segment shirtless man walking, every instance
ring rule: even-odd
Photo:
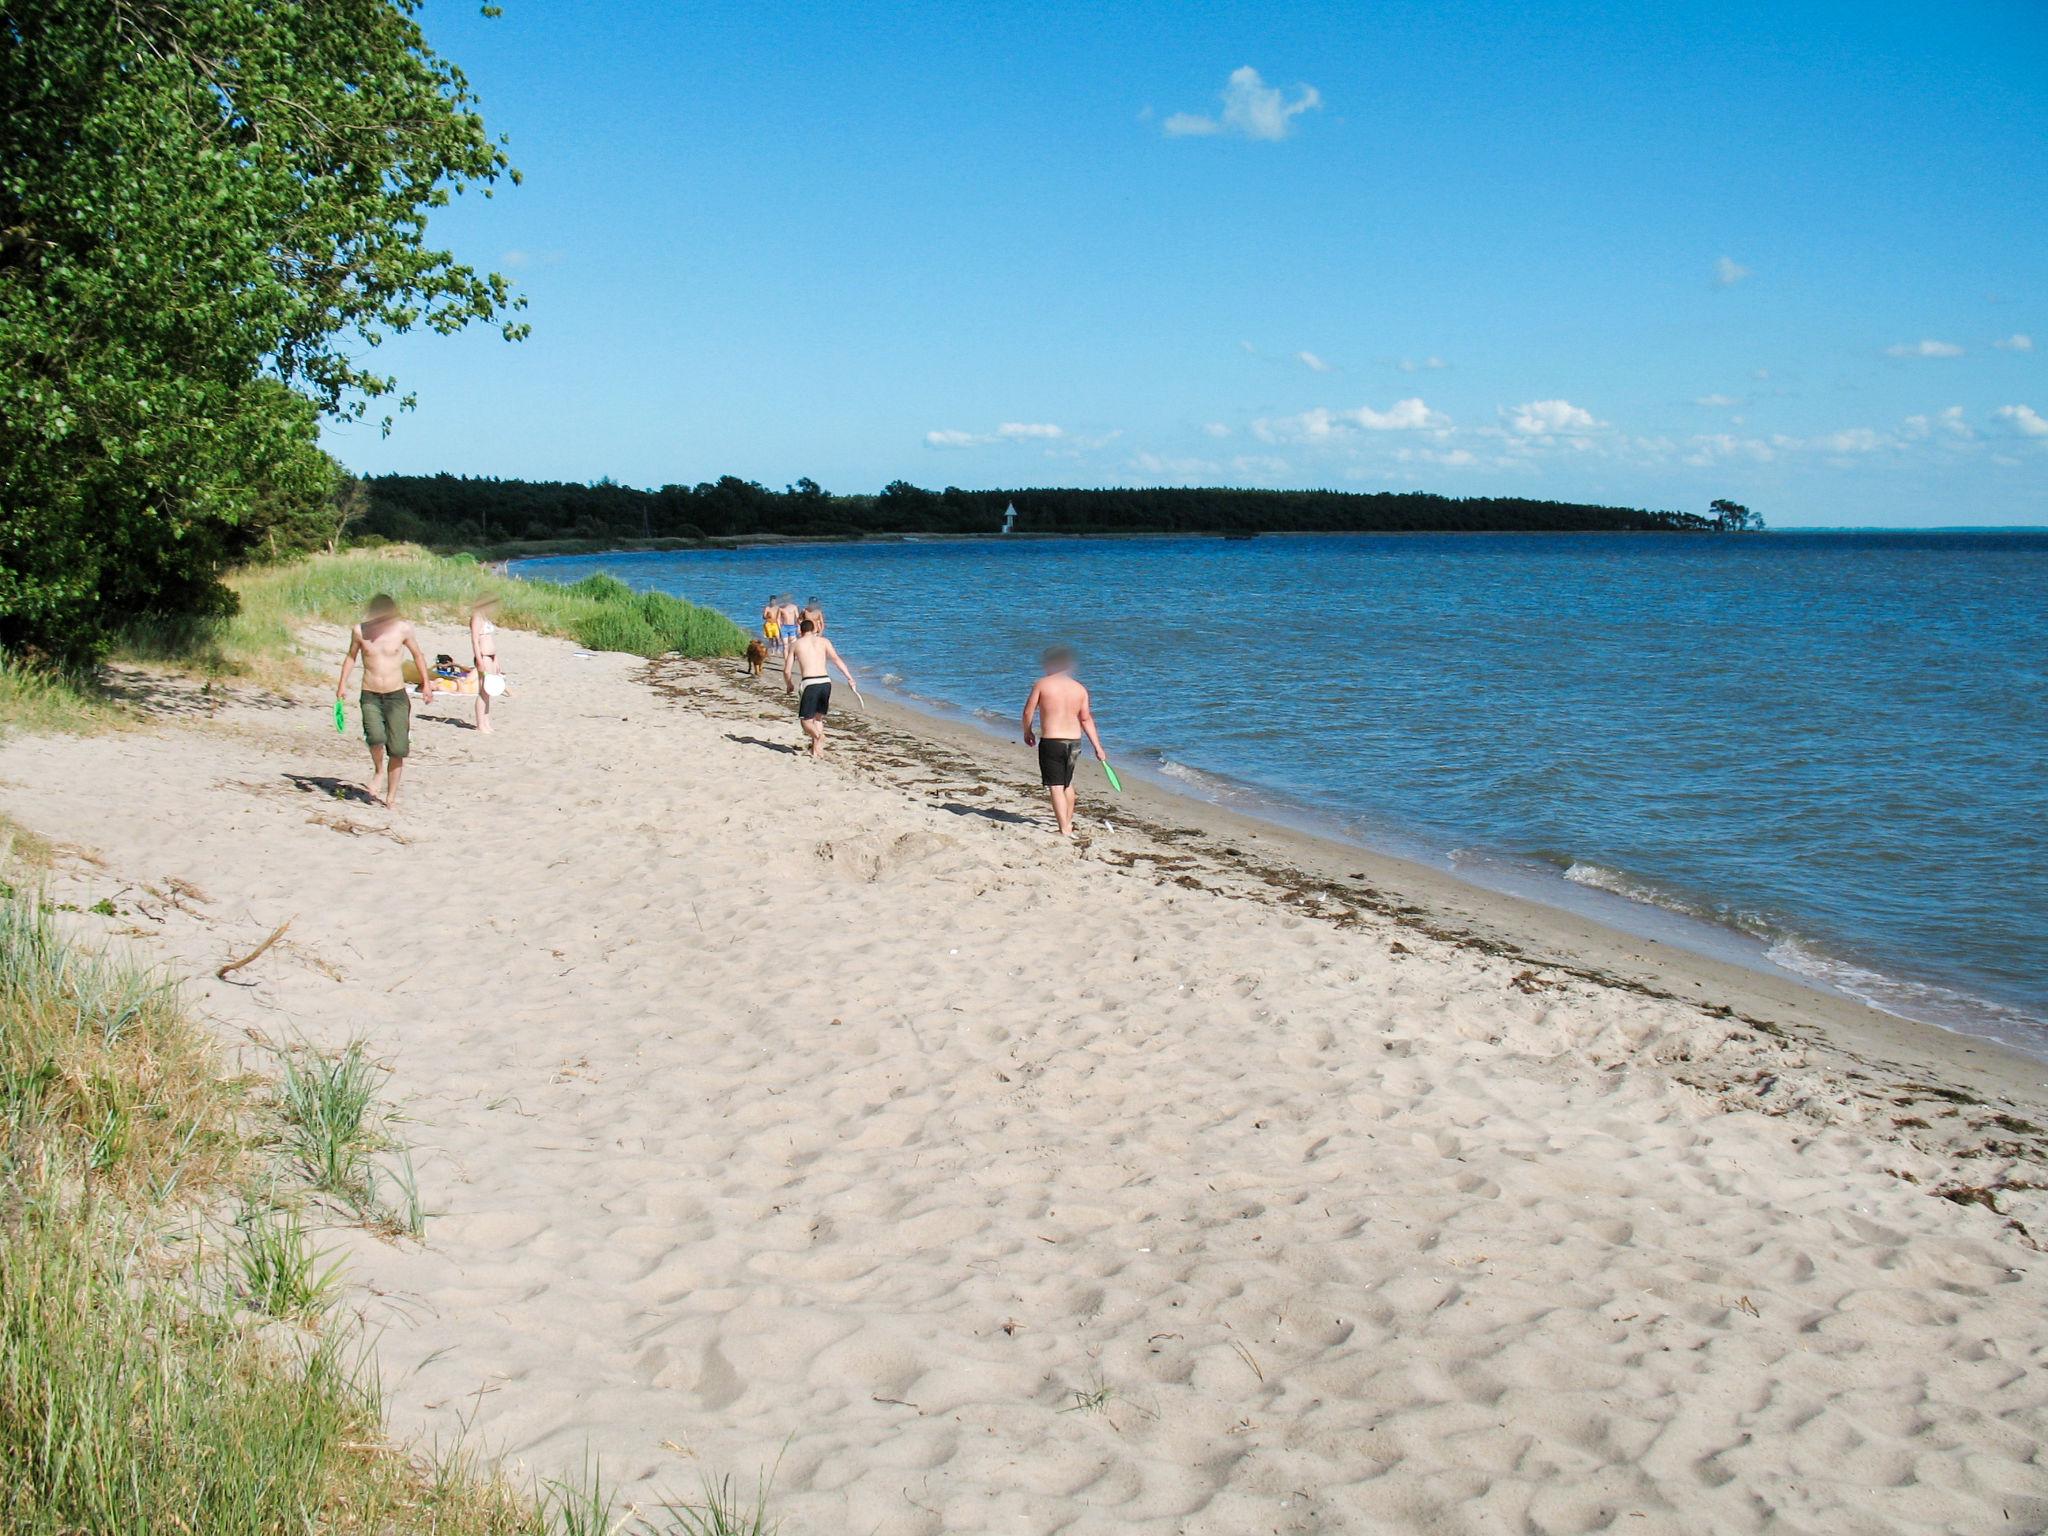
[[[1022,710],[1023,744],[1037,747],[1042,781],[1049,794],[1060,836],[1071,837],[1076,801],[1073,780],[1080,753],[1080,739],[1084,732],[1099,761],[1108,762],[1092,717],[1088,689],[1072,676],[1076,658],[1069,648],[1057,646],[1047,650],[1042,657],[1043,675],[1033,686]]]
[[[794,598],[786,595],[781,598],[777,611],[786,655],[789,647],[799,636],[801,612]]]
[[[797,636],[785,651],[783,670],[786,692],[795,692],[799,676],[803,684],[799,704],[799,721],[809,740],[812,759],[822,759],[825,745],[825,731],[831,687],[828,665],[836,665],[859,697],[857,682],[831,641],[816,632],[816,625],[808,618],[799,619]]]
[[[374,772],[365,787],[373,798],[396,810],[405,759],[409,754],[409,703],[402,670],[405,653],[409,651],[420,678],[422,704],[430,703],[434,695],[433,674],[410,623],[400,618],[395,600],[383,593],[372,598],[363,621],[352,628],[350,646],[341,667],[336,694],[337,702],[344,701],[356,660],[362,658],[363,682],[359,699],[363,729]]]

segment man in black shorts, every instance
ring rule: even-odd
[[[1066,646],[1047,649],[1042,658],[1044,673],[1027,696],[1022,715],[1024,744],[1037,747],[1042,783],[1047,789],[1061,836],[1071,835],[1076,798],[1073,782],[1080,751],[1080,739],[1084,732],[1099,761],[1107,762],[1093,719],[1088,690],[1072,676],[1076,658]]]
[[[798,636],[785,648],[783,672],[787,692],[795,692],[799,676],[803,684],[799,702],[799,721],[810,742],[810,755],[815,759],[823,757],[826,724],[831,688],[828,666],[836,665],[859,697],[857,683],[832,642],[816,632],[816,624],[809,616],[800,619]]]

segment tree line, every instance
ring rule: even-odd
[[[736,477],[644,491],[605,480],[590,484],[460,476],[393,474],[364,481],[364,512],[354,532],[439,547],[481,547],[526,542],[736,538],[753,536],[848,537],[883,534],[995,534],[1013,506],[1017,534],[1380,532],[1656,532],[1713,530],[1717,521],[1693,514],[1511,497],[1452,497],[1420,492],[1354,492],[1231,488],[1025,488],[973,491],[950,487],[933,492],[899,479],[875,494],[833,494],[806,478],[779,491]]]

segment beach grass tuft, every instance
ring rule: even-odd
[[[374,1197],[375,1183],[371,1154],[383,1144],[369,1117],[376,1094],[376,1070],[365,1055],[360,1042],[351,1042],[341,1053],[329,1057],[307,1049],[288,1053],[283,1060],[279,1102],[292,1151],[312,1188],[343,1200],[359,1212],[366,1211]]]
[[[275,1317],[317,1322],[332,1303],[341,1282],[341,1262],[326,1263],[326,1252],[316,1249],[298,1211],[245,1203],[236,1223],[241,1242],[234,1251],[242,1295],[253,1309]]]
[[[91,681],[64,672],[37,667],[0,652],[0,733],[17,730],[33,733],[85,733],[105,727],[117,717]]]
[[[753,1495],[743,1494],[729,1473],[714,1481],[708,1474],[702,1475],[698,1502],[669,1502],[663,1507],[667,1518],[659,1523],[643,1518],[639,1529],[644,1536],[775,1536],[782,1521],[770,1516],[771,1490],[782,1460],[779,1455],[775,1465],[760,1475]]]

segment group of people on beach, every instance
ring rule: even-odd
[[[358,705],[373,772],[364,787],[374,800],[396,810],[410,746],[411,701],[405,671],[409,658],[418,682],[421,704],[431,704],[436,694],[437,667],[429,665],[415,631],[389,593],[373,596],[361,621],[352,627],[335,692],[338,725],[357,663],[363,670]],[[1021,719],[1023,744],[1036,749],[1041,776],[1061,836],[1072,835],[1076,801],[1074,780],[1084,736],[1106,768],[1108,761],[1096,730],[1087,688],[1073,675],[1077,659],[1068,647],[1055,646],[1042,653],[1042,673],[1024,702]],[[761,617],[764,654],[780,656],[785,693],[796,696],[798,721],[813,760],[824,756],[832,686],[831,669],[836,667],[858,699],[862,697],[854,674],[826,633],[825,610],[816,598],[800,607],[788,596],[775,596],[764,605]],[[474,729],[490,733],[492,700],[504,688],[497,650],[496,598],[484,597],[472,606],[469,622],[473,666],[463,682],[474,689]],[[442,675],[443,688],[454,687],[456,679]],[[445,657],[438,662],[459,673]]]
[[[358,705],[373,772],[364,787],[372,799],[395,811],[410,746],[411,702],[404,669],[409,658],[417,675],[421,704],[431,704],[436,693],[437,668],[449,662],[443,657],[430,667],[412,624],[401,615],[394,597],[380,592],[370,600],[363,619],[351,627],[349,646],[342,663],[336,689],[336,724],[340,727],[351,676],[360,661],[363,676]],[[473,660],[467,681],[474,687],[473,727],[480,733],[492,733],[491,705],[504,686],[497,650],[496,599],[486,596],[473,603],[468,623]],[[444,677],[444,685],[453,687],[454,679]]]
[[[1060,836],[1071,837],[1077,797],[1074,781],[1084,734],[1099,761],[1109,763],[1096,730],[1089,693],[1074,675],[1077,660],[1070,647],[1052,646],[1041,655],[1041,675],[1027,696],[1020,719],[1024,745],[1036,748],[1043,787],[1047,790]],[[831,690],[829,667],[837,667],[857,698],[861,697],[854,675],[828,637],[823,606],[815,597],[801,608],[786,594],[769,597],[760,614],[765,655],[781,655],[785,693],[799,694],[798,717],[813,759],[824,756]]]

